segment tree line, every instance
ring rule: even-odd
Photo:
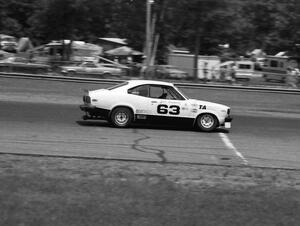
[[[163,59],[168,46],[172,44],[178,47],[186,47],[192,52],[197,51],[201,54],[209,55],[222,53],[221,44],[229,43],[231,54],[241,55],[256,48],[261,48],[269,54],[287,50],[297,53],[297,44],[300,44],[300,0],[177,0],[155,0],[151,7],[154,20],[155,33],[159,35],[158,50],[159,60]],[[21,37],[29,37],[36,46],[54,40],[66,39],[81,40],[94,43],[99,37],[113,37],[126,38],[130,46],[138,50],[143,51],[145,40],[146,18],[146,0],[8,0],[0,0],[0,33]],[[199,48],[195,48],[198,42]]]

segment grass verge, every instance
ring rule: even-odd
[[[43,157],[30,157],[7,155],[0,155],[0,225],[27,226],[62,226],[103,225],[108,226],[113,225],[148,226],[170,225],[174,226],[193,225],[299,225],[300,219],[300,171],[292,171],[235,167],[199,166],[110,161],[70,159]]]

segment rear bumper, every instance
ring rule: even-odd
[[[80,105],[79,108],[86,113],[84,117],[83,118],[84,120],[91,119],[107,119],[109,115],[109,110],[95,107],[95,106],[87,104],[82,104],[84,105]]]
[[[92,111],[96,109],[96,107],[91,105],[85,104],[81,105],[79,107],[82,111],[87,112],[88,112]]]

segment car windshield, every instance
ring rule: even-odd
[[[174,86],[175,90],[179,93],[181,94],[179,95],[182,95],[187,101],[189,99],[187,95],[182,92],[183,91],[178,88],[179,87]]]
[[[108,90],[112,90],[117,88],[122,87],[128,84],[128,82],[125,82],[118,84],[114,86],[108,88]]]

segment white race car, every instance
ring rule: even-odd
[[[211,131],[218,127],[224,126],[226,128],[230,128],[232,119],[230,116],[230,109],[228,106],[200,100],[190,99],[185,96],[177,87],[170,83],[158,81],[144,80],[130,80],[107,89],[101,89],[87,92],[83,97],[84,104],[80,105],[80,109],[85,112],[84,120],[95,119],[104,119],[110,122],[117,127],[127,127],[133,122],[149,121],[163,124],[171,122],[175,126],[177,122],[186,125],[196,126],[203,131]]]

